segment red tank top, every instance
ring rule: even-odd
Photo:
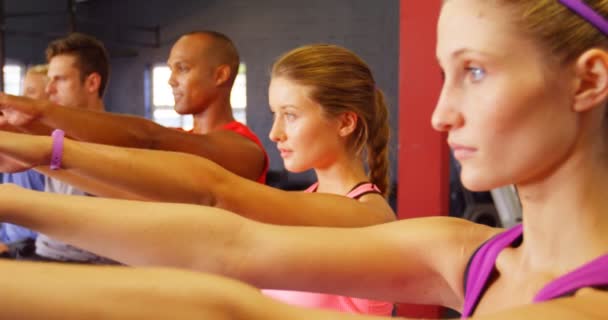
[[[269,159],[264,147],[259,139],[256,134],[252,131],[245,125],[237,121],[233,121],[224,125],[221,129],[232,131],[252,141],[258,145],[262,151],[264,155],[264,166],[263,170],[257,180],[259,182],[264,184],[266,182],[266,178],[267,172],[269,168]],[[195,133],[191,130],[184,131],[190,133]],[[180,127],[176,129],[181,130]]]

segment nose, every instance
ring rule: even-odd
[[[177,82],[176,82],[174,74],[176,74],[172,71],[171,70],[170,76],[168,80],[168,83],[173,89],[176,85],[177,87]]]
[[[446,132],[461,127],[464,123],[464,118],[461,112],[455,107],[458,103],[457,96],[451,93],[450,90],[444,87],[441,92],[440,96],[431,118],[431,122],[434,129],[441,132]]]
[[[55,87],[54,82],[53,80],[50,80],[45,87],[45,93],[48,95],[54,94],[56,91]]]
[[[274,119],[273,124],[269,133],[269,137],[271,141],[275,142],[284,141],[286,137],[285,134],[282,122],[281,122],[279,117],[276,114]]]

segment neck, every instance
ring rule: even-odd
[[[608,198],[605,193],[608,188],[608,167],[605,153],[599,152],[577,153],[573,151],[574,156],[568,159],[549,176],[534,182],[518,185],[518,191],[522,203],[524,224],[524,242],[521,247],[523,258],[532,268],[550,270],[561,274],[583,264],[600,255],[608,253],[608,237],[605,232],[608,228]],[[587,148],[591,150],[606,150],[603,148]]]
[[[87,101],[86,105],[86,109],[90,110],[99,111],[105,111],[105,106],[102,98],[101,98],[97,96],[91,96]]]
[[[206,134],[219,129],[228,123],[234,121],[234,119],[230,102],[230,95],[227,95],[219,99],[214,100],[205,107],[202,112],[193,115],[193,132],[199,134]]]
[[[333,163],[325,168],[315,168],[315,171],[319,185],[317,191],[319,192],[345,195],[358,183],[369,180],[365,172],[363,164],[359,157],[354,157],[351,155],[343,154],[343,156]]]

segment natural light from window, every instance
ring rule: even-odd
[[[15,64],[7,64],[3,67],[4,77],[4,92],[14,95],[22,95],[22,66]]]

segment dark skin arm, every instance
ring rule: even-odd
[[[264,154],[260,147],[250,140],[234,132],[221,130],[202,135],[191,134],[164,127],[141,117],[89,110],[82,108],[66,107],[55,104],[45,100],[36,100],[24,97],[0,94],[0,108],[3,112],[16,113],[20,115],[17,120],[12,121],[12,125],[18,127],[30,127],[43,126],[63,129],[67,135],[77,140],[125,147],[182,152],[206,158],[218,164],[237,175],[253,180],[259,177],[264,167]]]

